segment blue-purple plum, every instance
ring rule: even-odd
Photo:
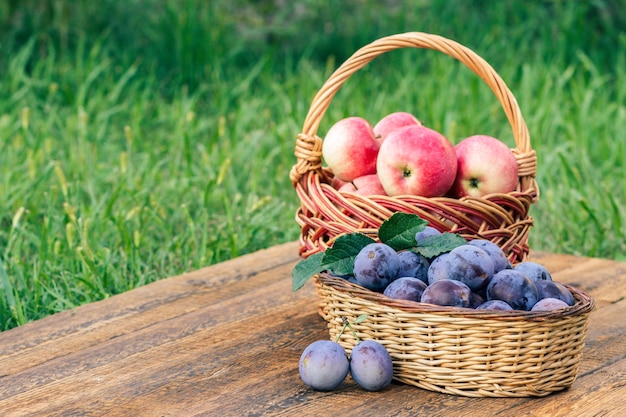
[[[449,252],[445,253],[442,253],[431,261],[427,274],[428,278],[428,284],[430,285],[437,281],[445,279],[449,279],[448,274],[449,267],[447,264],[447,259],[449,256]]]
[[[429,261],[422,255],[409,251],[402,251],[398,253],[400,260],[400,269],[398,273],[398,277],[414,277],[419,279],[426,283],[428,282],[428,275]]]
[[[458,247],[449,252],[441,254],[433,259],[428,270],[428,285],[443,279],[449,279],[458,280],[466,284],[474,291],[484,289],[493,275],[493,262],[487,252],[478,247],[466,244]]]
[[[493,261],[487,252],[479,247],[467,244],[457,247],[450,251],[445,263],[448,279],[456,280],[464,283],[472,290],[476,290],[485,287],[494,274]]]
[[[299,371],[302,381],[307,385],[314,389],[321,391],[329,391],[334,389],[342,383],[348,374],[350,363],[345,350],[342,346],[335,342],[328,340],[319,340],[312,343],[306,347],[301,356],[299,362]]]
[[[398,254],[394,249],[387,245],[382,243],[370,243],[363,248],[357,255],[354,262],[354,275],[357,283],[368,289],[375,291],[383,291],[386,286],[392,281],[397,278],[400,268],[400,260]]]
[[[556,310],[562,308],[568,307],[568,304],[564,301],[559,299],[553,298],[545,298],[540,300],[532,307],[531,311],[549,311]]]
[[[393,376],[393,364],[390,354],[384,346],[375,340],[362,340],[353,349],[350,356],[350,373],[355,382],[367,391],[379,391],[385,388],[391,383]]]
[[[427,226],[421,231],[416,233],[415,238],[417,244],[419,245],[420,241],[428,237],[435,236],[441,234],[441,232],[435,228],[431,226]]]
[[[494,274],[486,290],[487,299],[490,300],[498,299],[506,302],[516,310],[523,310],[527,311],[531,309],[534,304],[538,301],[538,292],[534,282],[527,276],[520,272],[513,269],[506,269]]]
[[[486,302],[486,298],[482,292],[478,293],[473,291],[472,292],[470,296],[470,308],[476,308],[480,305]]]
[[[576,301],[572,293],[562,284],[556,281],[543,280],[535,281],[535,285],[538,291],[538,296],[540,300],[546,298],[554,298],[559,299],[565,302],[570,306],[574,305]]]
[[[494,274],[501,270],[506,269],[510,266],[510,262],[506,256],[503,250],[496,244],[491,241],[484,239],[473,239],[468,242],[469,245],[475,246],[480,248],[484,250],[489,255],[492,260],[494,268]]]
[[[389,284],[384,290],[383,294],[391,298],[398,299],[415,301],[419,302],[423,293],[427,286],[422,280],[414,277],[400,277]]]
[[[476,307],[476,309],[492,310],[496,310],[503,311],[513,310],[513,309],[509,304],[504,301],[500,300],[490,300],[483,303]]]
[[[552,281],[551,275],[545,266],[535,262],[529,261],[525,261],[517,264],[512,268],[528,276],[531,280],[535,281],[544,280]]]
[[[421,302],[443,306],[464,307],[469,309],[472,290],[465,284],[457,280],[443,279],[430,284],[425,290],[422,295]]]

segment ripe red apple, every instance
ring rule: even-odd
[[[379,141],[383,141],[391,131],[395,130],[401,127],[412,125],[422,125],[421,121],[416,118],[413,114],[406,112],[394,112],[385,116],[375,125],[373,129],[376,137]]]
[[[336,177],[333,177],[330,184],[334,189],[338,190],[347,183],[346,182],[341,180]]]
[[[356,193],[360,195],[366,196],[377,195],[387,195],[383,187],[377,174],[371,174],[355,178],[352,182],[348,182],[339,188],[339,191],[347,191]]]
[[[322,156],[335,177],[343,181],[349,182],[360,176],[376,173],[376,160],[380,145],[376,139],[372,126],[368,121],[360,117],[347,117],[333,124],[325,136],[322,147]]]
[[[465,196],[480,197],[493,193],[507,193],[515,190],[519,181],[517,160],[509,147],[501,141],[493,137],[484,135],[475,135],[464,139],[455,146],[455,150],[458,162],[457,175],[450,192],[453,197],[461,197]]]
[[[381,145],[378,156],[377,167],[377,173],[386,192],[389,196],[405,195],[416,195],[428,197],[442,196],[446,194],[452,185],[456,176],[457,166],[457,160],[453,145],[447,138],[437,131],[418,125],[412,125],[397,129],[389,133]]]

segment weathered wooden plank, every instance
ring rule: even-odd
[[[290,290],[290,272],[297,259],[297,246],[290,243],[185,275],[167,279],[107,300],[78,308],[71,314],[61,314],[0,334],[0,408],[4,415],[155,415],[417,415],[538,415],[611,415],[612,410],[625,411],[610,404],[623,395],[626,322],[619,319],[625,315],[626,269],[623,264],[608,261],[534,252],[532,258],[547,265],[556,279],[590,290],[598,302],[598,309],[591,314],[588,337],[579,377],[570,390],[540,399],[471,399],[435,393],[396,383],[380,394],[365,392],[348,379],[337,392],[321,393],[309,389],[298,379],[297,362],[303,349],[314,340],[328,337],[323,320],[316,313],[317,299],[310,284],[294,295]]]
[[[590,315],[587,332],[587,337],[583,354],[584,356],[579,369],[579,375],[583,375],[595,372],[600,368],[615,361],[626,357],[626,324],[624,318],[626,315],[626,301],[620,302],[598,308]]]
[[[137,413],[148,412],[153,406],[156,414],[176,404],[203,401],[214,401],[223,395],[223,401],[234,402],[228,387],[243,387],[255,383],[265,389],[267,384],[266,378],[272,378],[274,372],[283,372],[287,369],[293,374],[293,368],[284,364],[293,363],[293,355],[298,355],[299,345],[294,344],[292,337],[299,339],[312,332],[303,327],[297,332],[289,332],[290,324],[295,317],[291,311],[293,302],[285,298],[276,300],[277,310],[241,319],[230,315],[231,319],[222,325],[183,337],[180,343],[164,343],[89,369],[74,369],[61,378],[12,397],[10,402],[15,409],[0,400],[0,408],[8,412],[16,412],[26,404],[33,404],[28,410],[40,413],[73,408],[94,413],[115,403],[115,410],[136,408]],[[266,330],[258,336],[253,330],[261,326]],[[324,329],[320,325],[316,338],[323,337]],[[74,390],[77,384],[88,389],[81,391]],[[281,315],[280,310],[288,312],[288,316]],[[275,287],[269,287],[268,292],[274,292]],[[232,309],[226,309],[226,313],[232,313]]]
[[[626,358],[605,366],[593,372],[580,377],[579,383],[574,384],[569,390],[554,396],[524,402],[506,412],[504,410],[499,414],[504,415],[529,416],[543,415],[550,416],[578,416],[582,417],[591,416],[611,416],[620,417],[626,415],[626,404],[623,400],[626,396]]]
[[[4,378],[0,390],[0,399],[55,380],[70,378],[84,372],[105,374],[117,366],[125,366],[138,361],[137,355],[149,356],[141,359],[140,364],[147,364],[154,356],[161,365],[161,346],[169,347],[178,344],[183,345],[190,338],[197,341],[198,346],[205,347],[209,342],[218,345],[244,330],[252,334],[255,327],[248,324],[244,327],[236,323],[238,319],[258,323],[261,327],[271,319],[273,310],[279,305],[290,306],[304,295],[294,296],[287,290],[285,280],[275,282],[275,272],[286,274],[290,271],[289,267],[283,266],[277,269],[255,275],[252,279],[258,283],[259,288],[253,292],[244,292],[240,295],[229,294],[227,290],[220,302],[209,303],[204,307],[191,312],[161,321],[158,317],[148,315],[144,316],[145,323],[135,331],[103,340],[98,345],[76,348],[73,352]],[[178,360],[174,355],[170,360]],[[220,295],[216,288],[218,300]]]
[[[140,330],[154,321],[165,321],[181,315],[188,314],[212,302],[247,289],[246,285],[256,285],[247,279],[282,265],[292,265],[297,258],[297,246],[292,243],[288,243],[220,264],[153,283],[129,292],[36,321],[0,334],[0,376],[36,365],[40,361],[47,361],[74,351],[84,349],[110,339]],[[273,277],[268,275],[267,280],[272,281]]]

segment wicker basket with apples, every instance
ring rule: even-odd
[[[381,38],[359,49],[332,74],[314,98],[296,142],[295,153],[297,160],[289,175],[301,202],[295,218],[301,228],[300,254],[304,261],[323,258],[335,244],[348,235],[358,235],[363,243],[384,241],[380,227],[398,214],[416,216],[438,232],[459,237],[465,241],[480,240],[498,245],[510,266],[526,261],[529,253],[528,236],[533,223],[528,211],[540,194],[535,180],[536,156],[531,146],[528,130],[515,98],[502,79],[487,62],[467,47],[441,36],[417,32],[410,32]],[[394,362],[394,379],[426,389],[465,396],[543,396],[568,387],[575,379],[585,335],[588,316],[594,301],[584,292],[571,288],[574,304],[551,312],[470,310],[454,306],[435,306],[422,302],[395,300],[326,271],[315,269],[326,263],[316,260],[297,272],[301,276],[314,272],[316,289],[320,299],[319,312],[327,322],[331,338],[341,335],[339,342],[350,352],[358,340],[343,330],[348,322],[358,322],[355,335],[363,339],[376,339],[388,349]],[[500,103],[512,129],[516,147],[510,148],[495,138],[483,135],[470,136],[454,145],[440,133],[422,125],[418,116],[405,111],[390,114],[373,124],[358,116],[345,118],[332,126],[323,139],[317,135],[319,125],[334,96],[350,76],[381,54],[400,48],[432,49],[448,55],[464,64],[485,82]]]
[[[357,231],[371,235],[393,213],[398,211],[417,214],[440,231],[452,231],[468,238],[477,237],[493,241],[504,249],[512,262],[523,261],[529,252],[528,237],[533,221],[529,214],[530,206],[537,200],[539,191],[535,180],[536,166],[536,155],[530,144],[529,132],[515,98],[501,78],[487,62],[471,50],[451,40],[435,35],[413,32],[381,38],[357,51],[332,74],[314,98],[296,142],[295,153],[297,160],[290,173],[291,180],[302,203],[295,218],[301,227],[301,255],[305,257],[325,249],[341,234]],[[389,142],[405,142],[400,147],[376,137],[368,122],[358,117],[349,118],[334,125],[323,139],[317,135],[319,124],[333,97],[350,76],[378,56],[392,50],[411,47],[438,50],[460,61],[484,80],[500,102],[512,128],[516,146],[510,150],[516,161],[516,174],[512,192],[492,192],[478,196],[475,192],[450,194],[449,190],[456,172],[456,161],[454,149],[443,135],[424,127],[406,133],[412,138],[392,137]],[[391,184],[387,195],[364,195],[339,191],[336,184],[364,181],[368,178],[355,179],[358,172],[374,173],[384,155],[388,160],[377,176]],[[423,152],[434,151],[427,155],[438,160],[428,162],[427,171],[418,173],[404,171],[406,165],[394,169],[391,165],[404,162],[411,141],[418,141],[421,135],[427,139]],[[409,123],[405,118],[391,114],[387,120],[377,124],[380,132],[385,133],[385,124]],[[337,137],[360,136],[356,145]],[[511,156],[493,149],[492,156]],[[474,146],[468,146],[467,157],[471,160]],[[442,155],[435,150],[437,146],[445,148]],[[498,176],[487,172],[495,180],[499,180]],[[511,169],[505,169],[505,173],[510,177]],[[376,157],[380,149],[382,158]],[[335,169],[328,168],[329,161]]]

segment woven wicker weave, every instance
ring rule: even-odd
[[[503,81],[488,63],[467,48],[451,40],[430,34],[412,32],[382,38],[360,49],[334,72],[314,98],[296,144],[297,161],[289,174],[302,204],[295,218],[301,227],[300,256],[305,257],[328,248],[337,237],[345,233],[360,232],[375,238],[382,222],[398,211],[417,214],[439,230],[455,232],[468,239],[479,238],[490,240],[502,247],[512,264],[525,260],[529,252],[528,235],[533,223],[527,212],[539,196],[535,180],[536,156],[530,145],[528,130],[515,99]],[[480,198],[427,198],[415,196],[378,196],[364,197],[351,193],[340,193],[331,186],[332,174],[322,163],[322,140],[317,134],[319,123],[335,94],[351,75],[379,55],[398,48],[424,48],[440,51],[460,61],[478,75],[491,89],[501,104],[512,128],[516,146],[513,150],[518,162],[519,178],[517,189],[509,194],[494,194]],[[393,299],[322,272],[314,280],[320,300],[319,313],[327,321],[331,340],[339,335],[346,319],[352,322],[365,313],[368,319],[353,325],[359,338],[379,340],[390,352],[394,365],[394,378],[405,383],[434,391],[466,396],[520,397],[543,396],[569,387],[575,380],[586,333],[588,316],[594,305],[593,299],[583,292],[569,286],[577,301],[575,305],[555,312],[503,312],[444,307]],[[344,332],[338,341],[350,352],[356,341],[350,332]]]
[[[453,41],[439,36],[416,32],[412,32],[382,38],[358,50],[332,74],[314,98],[305,120],[302,132],[297,138],[295,152],[297,160],[289,174],[302,204],[295,218],[301,227],[300,254],[304,257],[326,249],[340,234],[357,232],[373,235],[382,222],[398,211],[417,214],[441,231],[452,231],[466,238],[479,238],[491,240],[502,248],[513,263],[524,260],[529,252],[528,235],[533,222],[528,213],[530,205],[538,199],[538,188],[535,181],[536,155],[530,144],[529,133],[516,100],[502,79],[486,61],[467,48]],[[500,102],[512,128],[516,146],[513,150],[518,162],[519,182],[516,191],[506,194],[494,194],[480,198],[465,197],[461,199],[408,196],[387,197],[383,196],[362,197],[352,193],[340,193],[331,186],[332,174],[322,163],[322,140],[317,134],[318,126],[334,95],[352,74],[383,53],[397,49],[410,47],[431,49],[440,51],[460,61],[478,75],[491,89]]]
[[[346,280],[323,273],[316,277],[316,288],[320,298],[320,314],[327,321],[331,340],[335,340],[342,330],[344,318],[353,323],[362,314],[368,314],[367,320],[352,325],[360,339],[374,339],[383,344],[391,355],[394,366],[394,378],[402,382],[429,390],[464,396],[481,397],[518,397],[543,396],[569,387],[576,378],[585,338],[588,316],[594,306],[593,299],[584,292],[568,286],[577,301],[575,305],[555,312],[491,311],[445,307],[393,299],[351,283]],[[356,342],[351,332],[342,332],[339,342],[350,353]]]

